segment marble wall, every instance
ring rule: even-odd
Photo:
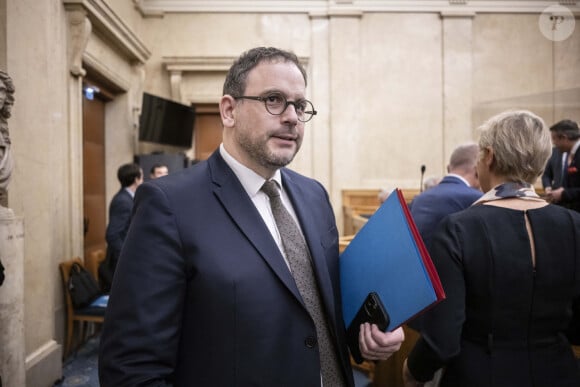
[[[60,349],[55,339],[55,309],[63,304],[61,285],[57,263],[71,253],[71,204],[69,188],[70,180],[69,169],[71,161],[67,152],[67,142],[68,134],[66,45],[54,42],[66,42],[64,9],[48,2],[22,1],[4,1],[5,17],[0,23],[5,26],[6,49],[4,53],[6,60],[3,66],[12,78],[16,89],[14,106],[8,123],[14,152],[15,167],[8,190],[9,205],[17,216],[24,219],[23,263],[24,341],[18,344],[24,349],[27,378],[31,383],[38,382],[36,371],[39,363],[46,362],[53,373],[39,377],[54,381],[60,374]]]
[[[23,260],[24,340],[26,379],[29,386],[49,386],[59,375],[64,312],[58,262],[82,253],[82,83],[86,76],[100,78],[114,89],[105,109],[106,184],[107,200],[117,191],[116,168],[147,147],[136,143],[136,126],[142,91],[190,103],[218,103],[226,67],[244,50],[259,45],[272,45],[295,51],[307,67],[309,76],[308,95],[320,113],[307,126],[305,143],[292,168],[322,181],[329,191],[340,222],[340,190],[347,188],[419,188],[420,165],[427,165],[426,176],[443,176],[448,156],[457,144],[477,138],[476,128],[489,116],[505,109],[526,108],[539,113],[549,125],[564,117],[580,120],[580,29],[577,25],[571,36],[562,42],[548,39],[540,31],[539,20],[542,9],[535,1],[484,1],[472,6],[468,2],[414,1],[305,1],[299,10],[291,1],[217,2],[213,10],[209,2],[114,1],[110,0],[65,0],[41,3],[35,0],[0,0],[0,66],[12,76],[16,87],[16,100],[10,124],[16,167],[8,191],[9,205],[24,222]],[[160,11],[162,5],[191,4],[165,13]],[[578,15],[579,5],[566,5]]]
[[[577,31],[563,42],[553,42],[541,33],[538,22],[541,8],[535,13],[524,7],[518,13],[517,6],[509,12],[477,10],[469,7],[413,12],[365,11],[364,7],[350,7],[340,12],[320,12],[281,14],[266,13],[168,13],[144,19],[143,38],[153,53],[146,65],[145,89],[168,97],[172,96],[169,63],[198,59],[232,58],[242,51],[255,45],[275,45],[293,50],[305,60],[310,75],[309,94],[320,114],[308,125],[303,148],[291,167],[322,181],[329,190],[336,207],[340,208],[340,189],[357,187],[419,188],[421,164],[427,167],[426,176],[442,176],[454,146],[477,139],[477,127],[487,118],[504,109],[525,108],[534,110],[550,124],[564,116],[578,118],[578,101],[563,105],[556,100],[562,89],[577,88],[579,67],[575,65],[580,51]],[[179,73],[180,97],[183,103],[218,102],[224,68],[208,73],[186,69]],[[544,95],[541,103],[526,103],[528,97]]]

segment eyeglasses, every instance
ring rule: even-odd
[[[293,105],[296,111],[297,117],[300,122],[307,122],[311,120],[313,116],[317,114],[317,112],[311,102],[305,99],[297,101],[288,101],[284,95],[279,93],[272,93],[265,96],[242,96],[232,97],[235,99],[246,99],[264,102],[267,112],[273,115],[279,115],[283,114],[289,105]]]

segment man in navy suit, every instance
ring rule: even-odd
[[[301,146],[305,123],[316,113],[311,103],[305,99],[306,73],[294,54],[273,48],[260,47],[248,51],[235,61],[228,73],[219,105],[223,128],[223,142],[210,158],[182,171],[143,184],[136,194],[133,218],[116,271],[100,343],[100,381],[103,386],[255,386],[320,387],[322,378],[317,328],[307,309],[288,265],[268,196],[260,190],[265,181],[273,180],[281,191],[283,205],[297,222],[306,242],[325,317],[324,327],[330,335],[338,383],[325,383],[325,387],[354,386],[342,319],[338,264],[338,236],[333,211],[326,191],[320,183],[286,168]],[[401,329],[385,334],[374,325],[362,324],[359,342],[363,356],[371,360],[386,359],[399,348],[404,336]]]
[[[453,151],[447,168],[448,173],[436,186],[425,191],[414,198],[410,206],[411,214],[427,247],[436,227],[446,215],[462,210],[468,207],[483,194],[479,189],[479,183],[476,170],[476,166],[479,149],[477,144],[467,144],[459,146]]]
[[[562,152],[568,152],[565,169],[563,182],[561,187],[550,192],[548,198],[554,202],[575,211],[580,211],[580,129],[577,122],[567,119],[555,123],[550,129],[553,144]],[[574,310],[574,317],[570,325],[568,337],[571,342],[576,345],[580,345],[580,310],[580,301],[576,301],[573,306]]]
[[[561,187],[566,169],[562,168],[566,165],[568,153],[566,152],[561,152],[557,147],[553,147],[552,154],[546,165],[545,169],[541,177],[542,185],[546,194],[548,194],[554,189]]]
[[[547,197],[556,203],[576,211],[580,211],[580,152],[577,151],[580,147],[580,130],[577,123],[571,120],[565,119],[553,125],[550,129],[553,144],[562,152],[568,152],[563,182],[561,187],[557,189],[552,189]]]
[[[471,143],[458,146],[452,153],[447,168],[448,174],[435,186],[426,190],[414,198],[410,206],[410,211],[425,245],[428,247],[432,236],[440,221],[449,214],[465,209],[482,196],[476,169],[479,148],[477,144]],[[420,331],[423,322],[421,316],[408,324],[413,329]],[[434,380],[425,385],[429,386],[437,386],[441,375],[440,371],[435,374]]]
[[[107,293],[110,289],[112,279],[121,250],[130,225],[132,208],[133,208],[133,198],[138,187],[143,181],[143,172],[139,165],[133,163],[129,163],[119,166],[117,173],[118,180],[121,184],[121,189],[115,194],[110,203],[109,208],[109,221],[106,231],[107,253],[106,258],[101,264],[99,268],[99,280],[102,290]]]

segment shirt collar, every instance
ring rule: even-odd
[[[125,187],[124,190],[129,193],[129,194],[133,199],[135,195],[135,192],[130,189],[131,188]]]
[[[470,185],[466,179],[461,176],[457,174],[451,173],[450,173],[445,176],[454,177],[460,180],[465,183],[466,186],[470,187]]]

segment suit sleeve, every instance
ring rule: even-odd
[[[580,201],[580,172],[576,169],[580,169],[580,153],[575,155],[574,159],[570,165],[569,169],[575,169],[575,172],[568,172],[566,177],[567,183],[562,194],[562,201],[565,203],[574,203],[577,205]],[[577,211],[577,206],[575,208]]]
[[[186,286],[186,273],[180,237],[175,223],[175,219],[166,196],[157,186],[145,184],[138,190],[135,200],[135,209],[131,227],[126,239],[116,270],[113,283],[101,338],[99,360],[99,375],[102,386],[170,386],[176,359],[181,328],[182,308]]]
[[[424,315],[421,335],[408,357],[408,366],[411,373],[417,380],[425,382],[431,380],[435,371],[444,366],[447,361],[458,354],[460,350],[462,327],[465,320],[465,293],[466,293],[461,252],[461,245],[458,231],[447,217],[439,226],[431,242],[430,253],[439,275],[447,298]]]
[[[553,157],[549,159],[549,160],[541,177],[542,184],[543,188],[550,187],[552,186],[553,174],[553,166],[552,161],[553,163]]]
[[[564,203],[575,202],[580,202],[580,187],[566,187],[568,188],[564,188],[564,190],[562,193],[562,200]]]
[[[576,284],[575,291],[575,299],[572,306],[572,319],[569,327],[566,333],[569,340],[573,345],[580,345],[580,257],[580,233],[580,216],[574,216],[574,228],[576,231],[576,241],[575,252],[576,250],[575,275]]]

